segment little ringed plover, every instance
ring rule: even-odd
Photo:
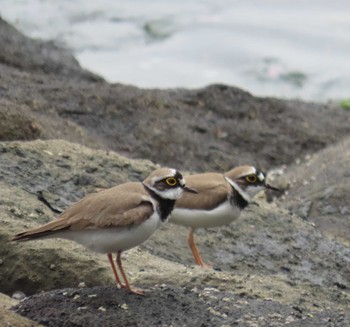
[[[223,226],[230,223],[238,218],[241,212],[250,203],[253,196],[261,190],[266,188],[278,190],[266,183],[266,177],[264,173],[255,167],[246,165],[237,167],[224,174],[216,173],[203,173],[186,176],[187,185],[194,188],[198,193],[196,196],[186,193],[177,202],[169,220],[170,223],[186,226],[190,228],[188,243],[190,247],[197,265],[208,267],[204,262],[201,257],[194,241],[194,231],[198,228],[206,228]]]
[[[167,221],[177,199],[185,192],[195,193],[196,191],[184,185],[185,181],[180,172],[174,169],[166,168],[161,168],[154,171],[142,182],[132,182],[123,184],[95,193],[89,194],[76,203],[67,208],[58,218],[42,226],[31,229],[15,235],[12,241],[26,241],[38,239],[57,238],[72,240],[95,252],[106,253],[111,264],[116,281],[121,287],[125,287],[129,292],[142,295],[143,291],[131,288],[122,266],[121,259],[121,253],[134,247],[147,240],[163,222]],[[116,253],[116,262],[125,284],[121,282],[111,254]]]

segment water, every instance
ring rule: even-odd
[[[297,98],[320,101],[350,98],[350,0],[207,0],[200,1],[188,0],[130,0],[126,1],[104,0],[51,1],[47,0],[0,0],[1,16],[30,37],[45,39],[53,39],[71,49],[82,66],[104,77],[109,81],[130,84],[145,88],[171,88],[175,87],[198,88],[214,83],[222,83],[241,87],[257,95]]]

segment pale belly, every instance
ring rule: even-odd
[[[146,241],[159,227],[161,224],[159,217],[156,213],[140,225],[125,227],[106,228],[97,230],[90,229],[75,231],[67,231],[56,233],[51,237],[53,238],[57,237],[75,241],[93,251],[101,253],[116,253],[119,251],[126,251]]]
[[[195,210],[180,208],[175,208],[172,213],[169,219],[170,223],[186,226],[196,228],[202,228],[217,227],[229,224],[230,223],[238,218],[240,213],[240,210],[231,206],[228,201],[218,207],[212,210]]]

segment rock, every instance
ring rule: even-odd
[[[110,187],[129,180],[142,180],[155,166],[148,161],[142,160],[134,161],[107,151],[92,150],[79,145],[57,140],[55,141],[37,141],[25,143],[17,142],[1,143],[0,166],[0,218],[2,222],[0,229],[0,257],[2,261],[0,268],[0,290],[8,294],[21,291],[28,295],[44,290],[65,287],[77,287],[81,281],[89,286],[96,285],[102,285],[113,282],[105,256],[93,256],[88,252],[73,243],[60,240],[50,240],[17,244],[8,242],[14,234],[39,223],[44,223],[50,220],[67,206],[81,198],[84,194],[93,192],[100,188]],[[86,176],[91,183],[87,184],[78,182],[82,176]]]
[[[73,57],[69,51],[57,46],[52,42],[45,42],[31,39],[26,37],[6,22],[0,16],[0,43],[2,45],[0,52],[0,62],[8,67],[4,67],[1,69],[12,68],[23,71],[43,73],[48,74],[52,74],[52,78],[59,76],[63,78],[76,79],[80,79],[90,81],[101,81],[101,78],[81,68],[77,60]],[[23,74],[23,77],[29,77],[28,74]],[[2,91],[5,89],[2,85]]]
[[[281,203],[288,208],[297,213],[304,210],[305,205],[308,204],[308,209],[304,216],[308,220],[315,223],[318,228],[328,236],[342,242],[348,246],[350,245],[350,227],[349,212],[347,208],[350,202],[350,176],[349,172],[350,162],[350,137],[340,140],[336,145],[327,148],[311,156],[300,165],[291,166],[284,177],[295,181],[288,191],[288,195]],[[306,185],[304,181],[309,181]]]
[[[163,324],[184,325],[203,324],[208,326],[253,323],[259,326],[285,323],[293,317],[295,326],[302,326],[306,323],[322,326],[321,322],[326,318],[335,321],[346,321],[347,317],[345,313],[350,302],[349,285],[350,271],[349,267],[350,249],[325,237],[309,223],[273,203],[269,204],[258,198],[259,206],[250,206],[234,224],[222,228],[198,231],[197,242],[204,258],[221,271],[203,269],[193,266],[193,259],[186,244],[188,230],[174,225],[166,225],[141,246],[124,253],[125,266],[133,285],[147,289],[146,297],[139,297],[128,294],[114,286],[112,274],[105,256],[91,253],[72,242],[61,240],[47,240],[17,244],[9,243],[10,236],[23,229],[48,220],[53,216],[51,206],[62,209],[69,203],[100,187],[108,187],[129,179],[140,179],[156,166],[147,161],[137,161],[125,158],[111,152],[90,149],[63,141],[34,141],[30,142],[10,142],[0,144],[1,199],[0,216],[3,223],[0,232],[0,256],[3,262],[0,268],[0,289],[9,294],[20,290],[27,294],[36,294],[20,302],[14,309],[19,313],[42,324],[51,326],[80,324],[86,326],[109,325],[118,318],[123,325],[137,323],[141,325]],[[83,173],[91,176],[92,185],[75,183],[75,176]],[[37,196],[37,190],[47,190],[52,194],[47,203]],[[10,208],[16,208],[20,214],[15,214]],[[82,281],[87,287],[80,288]]]
[[[18,303],[11,302],[13,310],[46,326],[99,326],[127,325],[152,326],[156,325],[241,326],[349,326],[350,287],[349,210],[349,113],[332,104],[325,105],[256,97],[237,88],[218,85],[196,90],[145,90],[118,84],[111,85],[81,68],[72,56],[52,43],[30,40],[0,19],[0,68],[0,141],[0,160],[0,291],[7,294],[22,292],[30,297]],[[91,253],[73,242],[61,240],[46,240],[16,244],[9,241],[14,234],[29,227],[47,222],[85,194],[128,181],[142,180],[156,165],[147,160],[128,159],[120,154],[135,158],[144,158],[188,171],[225,170],[242,163],[258,164],[264,168],[273,168],[270,178],[287,191],[279,200],[271,196],[256,198],[258,205],[249,206],[235,223],[221,228],[196,231],[196,240],[204,259],[212,264],[214,269],[202,269],[193,265],[193,260],[187,245],[187,229],[172,225],[166,225],[141,246],[124,253],[125,267],[132,283],[148,290],[145,298],[131,295],[115,287],[111,270],[105,256]],[[27,320],[13,322],[5,319],[22,319],[0,306],[0,325],[27,326]]]
[[[75,326],[113,326],[117,320],[119,326],[204,326],[278,326],[288,324],[292,326],[344,326],[349,321],[349,314],[344,311],[340,312],[329,309],[323,312],[316,309],[311,313],[300,309],[271,300],[264,300],[257,298],[245,299],[240,296],[234,297],[230,291],[217,292],[213,289],[205,292],[197,290],[171,286],[166,288],[157,287],[152,288],[152,293],[143,298],[132,296],[127,296],[124,292],[108,287],[98,287],[87,290],[65,289],[37,295],[16,306],[17,311],[48,326],[57,326],[64,325],[68,327]],[[73,300],[72,295],[78,293],[81,297],[77,300]],[[97,297],[89,298],[90,292],[98,293]],[[46,302],[49,297],[53,306],[48,307]],[[76,314],[67,316],[71,312]],[[223,300],[228,298],[232,301]]]
[[[188,90],[142,90],[135,87],[118,84],[109,84],[82,70],[72,56],[52,43],[42,42],[26,38],[4,21],[0,21],[1,30],[0,67],[1,80],[0,97],[0,118],[6,128],[0,135],[0,140],[60,139],[82,144],[93,148],[113,150],[133,158],[144,158],[163,165],[173,166],[188,171],[230,170],[234,165],[250,163],[268,169],[284,164],[289,164],[297,158],[317,151],[350,133],[350,113],[333,104],[315,104],[298,101],[287,101],[270,98],[258,98],[240,89],[223,85],[213,85],[202,89]]]
[[[0,293],[0,326],[4,326],[25,327],[38,327],[42,326],[37,323],[26,318],[12,311],[10,308],[15,305],[18,304],[18,301],[14,300],[9,297],[5,295]]]

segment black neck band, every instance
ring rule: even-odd
[[[240,210],[242,210],[247,207],[249,203],[241,194],[238,190],[236,190],[231,184],[232,190],[233,191],[230,200],[233,204],[237,205]]]
[[[152,198],[156,200],[157,204],[157,211],[163,223],[167,218],[168,218],[174,208],[175,204],[175,200],[162,198],[161,196],[160,196],[155,192],[146,186],[144,185],[145,188]]]

